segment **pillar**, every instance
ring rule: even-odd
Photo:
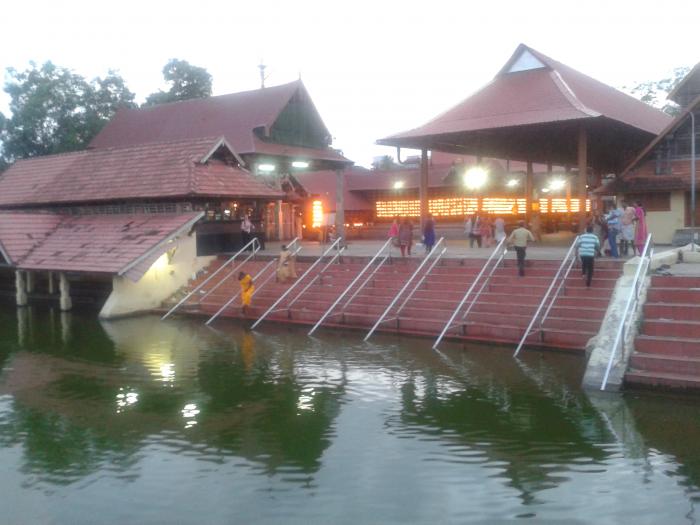
[[[532,161],[527,161],[526,178],[525,190],[526,192],[526,223],[529,225],[532,215],[532,202],[534,190],[534,174]]]
[[[49,295],[53,295],[55,292],[55,284],[54,273],[52,272],[48,272],[48,291]]]
[[[35,289],[35,283],[36,281],[34,272],[28,271],[26,273],[26,293],[29,294],[33,293]]]
[[[585,206],[587,194],[587,131],[583,126],[579,128],[578,139],[578,175],[579,179],[578,196],[580,200],[578,219],[579,232],[585,231],[586,221],[586,211]]]
[[[335,224],[337,236],[344,238],[341,242],[342,246],[346,244],[345,213],[345,206],[344,202],[345,192],[345,184],[344,169],[338,169],[336,172],[336,192],[335,215]]]
[[[65,273],[60,273],[59,276],[60,303],[60,311],[68,311],[72,309],[72,301],[70,295],[70,285]]]
[[[17,270],[15,272],[16,302],[17,306],[26,306],[28,303],[26,287],[25,285],[24,272]]]
[[[284,236],[283,233],[283,220],[282,201],[278,199],[275,203],[274,217],[275,221],[275,231],[277,240],[282,240]]]
[[[429,211],[428,179],[428,172],[429,168],[428,163],[428,153],[427,149],[422,149],[421,152],[420,177],[419,189],[420,209],[420,230],[422,233],[424,224],[427,218]]]

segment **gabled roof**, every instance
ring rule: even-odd
[[[175,214],[134,214],[73,216],[49,214],[0,212],[0,241],[8,248],[14,266],[27,270],[68,271],[126,275],[137,281],[150,265],[140,269],[142,260],[153,262],[168,246],[167,242],[188,231],[202,216],[204,212],[194,212]]]
[[[697,96],[700,95],[700,63],[698,63],[688,73],[675,87],[666,97],[684,107]]]
[[[624,170],[621,174],[621,177],[623,177],[636,167],[668,134],[676,131],[686,120],[690,112],[693,111],[700,106],[700,94],[699,94],[674,118],[670,122],[636,157]]]
[[[669,119],[664,113],[544,55],[522,43],[494,79],[467,99],[420,127],[382,139],[378,143],[387,145],[410,146],[411,140],[429,136],[458,133],[605,117],[655,135],[665,127]]]
[[[119,148],[106,148],[19,160],[0,176],[0,207],[79,203],[200,196],[281,198],[283,193],[271,188],[243,169],[220,160],[219,157],[230,157],[235,164],[236,154],[223,138],[211,138],[155,143]]]
[[[335,212],[337,187],[337,176],[335,171],[329,170],[322,170],[313,172],[301,173],[297,173],[293,175],[297,181],[312,198],[321,198],[324,202],[324,211],[329,212]],[[373,204],[362,196],[352,192],[356,181],[365,178],[372,178],[370,171],[359,167],[355,167],[344,171],[345,183],[345,191],[344,200],[345,210],[350,211],[373,210]]]
[[[149,143],[217,136],[223,136],[239,154],[259,153],[268,144],[257,137],[255,130],[263,129],[263,136],[268,136],[273,125],[296,94],[303,96],[308,102],[308,117],[330,138],[330,133],[323,122],[302,82],[298,80],[287,84],[254,90],[200,99],[194,99],[134,109],[120,109],[114,117],[92,141],[89,148],[122,147]],[[314,157],[327,151],[325,147],[306,151]],[[339,161],[349,162],[339,155]]]

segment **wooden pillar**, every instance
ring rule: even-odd
[[[344,201],[345,193],[345,184],[344,169],[338,169],[336,172],[336,194],[335,219],[336,233],[338,236],[343,238],[342,245],[346,244],[345,211],[345,205]]]
[[[26,306],[28,303],[24,272],[17,270],[15,272],[16,302],[17,306]]]
[[[282,201],[278,199],[275,203],[274,217],[275,221],[275,231],[277,240],[281,241],[284,237],[283,226],[283,220]]]
[[[587,186],[587,131],[583,126],[579,128],[578,139],[578,172],[579,178],[578,191],[577,193],[580,200],[578,219],[579,232],[585,231],[586,221],[586,208]]]
[[[60,273],[59,276],[60,302],[60,311],[68,311],[72,309],[72,301],[70,295],[70,285],[65,273]]]
[[[571,208],[571,177],[570,175],[571,169],[569,165],[565,165],[566,179],[566,212],[567,220],[570,220]]]
[[[55,292],[55,284],[54,273],[52,272],[48,272],[48,291],[49,295],[53,295]]]
[[[532,207],[534,188],[534,178],[533,165],[531,161],[527,161],[526,182],[525,186],[526,196],[526,223],[529,225],[532,215]]]
[[[423,227],[428,215],[429,211],[428,179],[428,172],[429,168],[428,163],[428,153],[427,149],[422,149],[421,152],[420,179],[419,188],[420,210],[420,224],[421,232],[423,231]]]
[[[34,272],[28,271],[26,273],[25,271],[26,279],[26,290],[27,294],[29,294],[33,293],[35,289],[35,285],[36,281]]]

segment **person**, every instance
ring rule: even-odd
[[[402,257],[405,257],[406,255],[411,256],[411,250],[413,238],[413,226],[409,219],[405,219],[402,223],[399,228],[399,236],[398,234],[399,241]]]
[[[506,238],[505,227],[505,220],[501,217],[497,217],[494,221],[494,234],[495,240],[498,245],[502,240]]]
[[[608,232],[607,237],[610,248],[610,256],[618,259],[619,255],[617,244],[617,236],[621,230],[621,218],[623,211],[621,208],[613,206],[605,218],[608,228]]]
[[[539,213],[536,212],[532,214],[530,221],[530,225],[532,232],[533,236],[537,242],[541,242],[542,238],[541,233],[541,218]]]
[[[399,245],[398,241],[399,229],[398,218],[394,218],[394,219],[388,233],[388,239],[392,239],[391,244],[395,246]]]
[[[593,225],[588,224],[586,232],[578,236],[576,242],[576,251],[581,260],[582,266],[582,274],[586,280],[586,286],[590,287],[593,275],[595,255],[600,250],[600,242],[599,237],[595,234]]]
[[[528,241],[534,242],[535,238],[529,230],[525,228],[525,221],[522,220],[518,221],[518,228],[512,231],[507,241],[507,244],[514,246],[516,252],[519,275],[521,277],[525,276],[525,264],[526,250]]]
[[[241,298],[242,314],[245,315],[247,314],[255,289],[252,277],[245,272],[241,271],[238,276],[239,284],[241,288]]]
[[[472,234],[473,226],[472,216],[471,215],[467,215],[465,219],[464,232],[467,237],[470,241],[470,247],[474,246],[473,245],[473,242],[471,234]]]
[[[276,273],[276,278],[277,282],[284,283],[289,278],[298,278],[295,269],[295,263],[294,256],[286,245],[282,245],[277,268]]]
[[[620,220],[621,224],[621,253],[623,256],[627,256],[629,252],[629,248],[631,245],[633,257],[635,255],[634,240],[635,235],[634,222],[636,215],[636,209],[623,201],[622,203],[623,213]]]
[[[490,219],[487,214],[481,222],[480,232],[483,245],[488,248],[492,246],[492,227]]]
[[[645,245],[648,232],[646,221],[646,212],[643,207],[641,202],[637,200],[635,208],[635,219],[636,223],[635,234],[635,244],[637,249],[637,253],[641,256]]]
[[[252,239],[252,232],[254,228],[252,222],[250,221],[249,214],[245,213],[242,220],[241,227],[241,231],[242,241],[244,246],[249,243]],[[252,251],[252,245],[247,249]]]
[[[427,219],[425,222],[423,230],[423,239],[426,251],[426,253],[430,253],[432,249],[435,244],[435,222],[433,218],[432,214],[428,214]]]
[[[599,241],[598,246],[596,250],[596,256],[601,257],[602,255],[600,248],[602,245],[604,239],[603,236],[603,228],[601,216],[599,212],[594,212],[591,219],[589,223],[593,229],[593,233],[597,236]]]
[[[479,249],[482,244],[481,225],[481,221],[478,215],[474,214],[471,220],[471,230],[469,233],[470,244],[470,248],[473,248],[475,240]]]

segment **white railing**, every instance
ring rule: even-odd
[[[377,258],[381,256],[385,250],[387,251],[382,260],[377,266],[370,276],[365,280],[355,293],[346,303],[343,308],[344,310],[367,283],[376,272],[391,255],[391,243],[393,239],[389,238],[382,246],[345,289],[321,317],[308,333],[308,335],[312,335],[316,330],[330,314],[333,310],[353,287],[371,266]]]
[[[323,259],[330,252],[335,249],[338,249],[338,253],[331,259],[331,262],[338,258],[340,254],[344,251],[345,247],[340,247],[343,240],[343,237],[338,237],[317,259],[302,275],[299,279],[278,298],[262,315],[251,327],[253,329],[265,319],[306,277]],[[299,293],[292,302],[296,301],[301,294],[303,294],[310,284]],[[313,283],[318,276],[317,274],[311,281]]]
[[[449,330],[455,326],[453,323],[455,319],[461,310],[474,289],[493,259],[498,255],[497,261],[494,266],[489,275],[491,275],[497,266],[502,260],[505,253],[506,239],[504,238],[499,243],[486,261],[470,286],[456,308],[432,347],[435,351],[436,350],[447,332]]]
[[[272,272],[262,282],[258,284],[258,279],[274,264],[278,262],[278,259],[273,259],[266,264],[253,278],[253,283],[255,283],[255,289],[253,296],[257,293],[270,281],[271,277],[275,275],[276,270]],[[240,295],[241,291],[239,289],[217,312],[206,321],[205,325],[209,325],[228,307],[233,303],[236,298]],[[294,238],[287,246],[287,249],[298,242],[298,238]],[[296,256],[303,247],[299,246],[292,253],[292,257]]]
[[[260,242],[256,237],[247,243],[237,252],[232,256],[206,279],[191,291],[165,314],[160,318],[163,320],[170,316],[173,313],[193,295],[201,289],[212,279],[221,272],[228,266],[234,262],[236,258],[250,247],[252,247],[252,253],[242,262],[232,269],[229,273],[222,281],[229,277],[246,261],[256,254],[261,248]],[[220,281],[213,289],[206,292],[204,296],[198,299],[197,304],[212,291],[217,288],[221,283]]]
[[[541,332],[543,324],[560,292],[576,259],[576,248],[578,240],[578,236],[572,243],[539,305],[520,341],[515,351],[513,356],[517,357],[525,343],[528,336],[538,331]],[[544,315],[540,320],[539,316],[546,304],[548,305]],[[556,292],[552,296],[552,291],[556,283],[559,282]],[[533,330],[533,326],[539,321],[538,328]],[[567,266],[567,270],[562,273],[565,266]]]
[[[630,293],[627,299],[615,337],[606,369],[601,386],[601,391],[604,391],[606,387],[618,347],[623,346],[630,328],[632,315],[636,309],[642,287],[643,276],[646,276],[650,266],[653,254],[652,235],[648,234],[643,251],[631,286]]]
[[[430,253],[427,254],[408,280],[397,294],[365,337],[363,341],[368,341],[371,336],[382,322],[386,316],[403,294],[405,292],[422,269],[431,258],[433,254],[438,253],[438,249],[444,241],[444,237],[441,237],[434,246]],[[439,253],[438,258],[441,257],[444,252],[444,250]]]

